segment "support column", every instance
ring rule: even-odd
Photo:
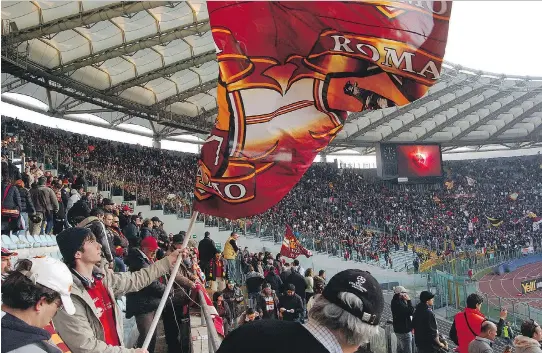
[[[325,163],[327,162],[327,154],[324,152],[322,152],[321,155],[321,161]]]
[[[152,147],[154,148],[161,149],[161,140],[158,135],[157,137],[156,134],[153,138]]]

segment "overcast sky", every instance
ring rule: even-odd
[[[542,12],[542,1],[454,1],[445,60],[471,68],[496,73],[501,73],[511,75],[534,76],[542,77],[542,20],[540,16]],[[69,121],[62,121],[40,114],[23,110],[5,103],[0,103],[2,114],[27,120],[49,126],[62,128],[71,131],[114,140],[151,146],[151,138],[133,135]],[[163,142],[162,148],[186,150],[187,144]],[[198,148],[191,145],[189,150],[194,153]]]
[[[542,77],[542,18],[542,1],[454,1],[446,51],[445,60],[472,68],[492,72],[512,75],[535,76]]]

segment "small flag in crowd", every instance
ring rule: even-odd
[[[503,222],[503,220],[499,218],[495,218],[486,216],[486,217],[492,226],[496,227],[500,226]]]
[[[467,182],[469,186],[474,186],[476,182],[476,180],[467,176],[466,179]]]
[[[511,193],[509,196],[510,199],[514,201],[516,201],[519,195],[517,192],[513,192],[515,193]]]
[[[451,190],[454,186],[454,182],[452,181],[447,181],[443,184],[446,186],[447,190]]]
[[[308,259],[308,257],[312,256],[312,252],[304,248],[294,234],[290,226],[286,224],[286,231],[282,245],[280,253],[284,256],[295,259],[300,255],[305,255]]]

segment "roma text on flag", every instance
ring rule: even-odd
[[[215,125],[201,150],[195,189],[195,210],[208,214],[235,219],[262,213],[280,201],[294,186],[309,167],[317,154],[333,140],[344,126],[348,113],[407,104],[423,96],[439,78],[446,44],[452,2],[328,1],[311,2],[303,1],[259,1],[249,2],[211,1],[207,3],[213,37],[216,45],[219,76],[217,89],[218,113]]]
[[[295,259],[300,255],[304,255],[308,257],[312,256],[312,252],[304,248],[294,234],[291,228],[287,224],[286,230],[281,248],[280,253],[284,256]]]

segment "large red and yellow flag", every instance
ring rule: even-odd
[[[407,104],[423,96],[438,79],[445,49],[452,2],[434,1],[393,2],[389,1],[361,1],[355,2],[325,1],[211,2],[207,3],[219,67],[219,81],[217,90],[218,114],[215,126],[202,148],[195,190],[195,209],[203,213],[234,219],[262,213],[280,201],[295,185],[309,167],[317,154],[335,138],[346,121],[347,113]]]
[[[293,232],[293,231],[289,225],[286,225],[286,229],[285,233],[280,252],[281,255],[294,259],[301,255],[305,255],[308,258],[312,256],[312,252],[308,249],[304,248]]]

